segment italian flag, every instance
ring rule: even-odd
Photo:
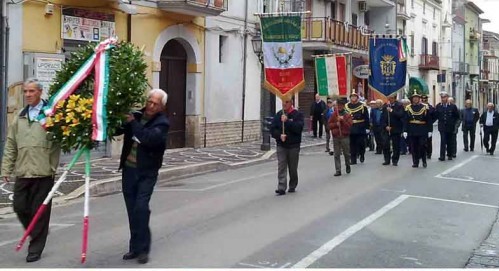
[[[277,95],[282,99],[289,99],[296,93],[302,90],[305,86],[303,65],[303,61],[301,37],[301,16],[270,16],[261,18],[265,75],[265,88]]]
[[[344,55],[327,55],[314,58],[315,59],[316,79],[318,90],[319,95],[323,96],[336,95],[342,97],[347,95],[347,81],[346,58]]]
[[[399,61],[401,62],[406,61],[409,50],[407,44],[406,39],[404,38],[400,38],[398,46],[398,50],[399,54],[398,53]]]

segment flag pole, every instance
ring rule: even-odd
[[[90,180],[90,169],[91,165],[90,158],[90,150],[86,148],[85,154],[86,152],[85,173],[85,185],[84,204],[84,208],[83,229],[82,248],[81,259],[81,263],[85,263],[86,259],[88,244],[88,240],[89,218],[89,214]]]
[[[16,247],[16,251],[19,251],[32,231],[37,222],[46,209],[47,206],[53,197],[54,193],[56,192],[60,185],[66,178],[69,171],[74,165],[81,155],[85,149],[80,149],[75,155],[66,169],[58,180],[54,185],[42,204],[38,209],[35,215],[31,221],[24,234]]]

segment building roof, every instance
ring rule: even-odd
[[[467,1],[466,4],[466,6],[478,14],[483,14],[484,12],[483,10],[478,7],[475,3],[471,1]]]

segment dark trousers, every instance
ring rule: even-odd
[[[384,136],[385,140],[383,144],[383,150],[384,158],[385,162],[389,163],[391,161],[394,163],[398,163],[400,156],[400,142],[401,134],[399,133],[392,133],[389,135],[387,134]],[[393,154],[392,156],[392,151],[390,150],[393,150]]]
[[[441,141],[440,148],[440,158],[445,158],[446,152],[448,157],[452,157],[454,154],[454,143],[456,136],[456,134],[452,132],[440,132]]]
[[[13,209],[25,229],[28,227],[32,219],[54,185],[54,177],[50,176],[51,177],[31,178],[20,178],[15,181],[14,186],[14,190]],[[51,203],[50,201],[44,212],[37,222],[30,235],[30,242],[28,250],[29,253],[41,254],[45,246],[48,234],[51,211]]]
[[[289,188],[294,189],[297,187],[298,181],[298,168],[300,148],[299,147],[293,148],[286,148],[279,146],[277,146],[278,173],[278,190],[286,191],[288,185],[287,178],[287,172],[289,171],[290,178],[289,181]]]
[[[319,130],[319,137],[322,137],[323,132],[323,128],[322,117],[321,115],[314,115],[312,119],[313,132],[313,136],[316,137],[317,137],[317,130]]]
[[[409,136],[408,138],[411,145],[411,154],[412,152],[413,165],[419,165],[419,160],[421,159],[423,163],[426,163],[426,151],[427,135],[423,136]]]
[[[474,150],[475,142],[475,137],[476,129],[477,128],[473,127],[468,128],[466,126],[463,130],[463,137],[464,149],[468,151],[468,147],[472,152]],[[469,136],[469,141],[468,139]]]
[[[426,143],[426,154],[428,158],[431,158],[433,146],[432,147],[432,142],[433,138],[432,137],[428,137]]]
[[[358,156],[363,156],[365,155],[366,143],[366,135],[362,134],[353,134],[355,135],[350,134],[350,146],[351,160],[352,164],[356,164]]]
[[[129,252],[132,252],[137,254],[144,253],[149,253],[151,244],[151,234],[149,226],[150,214],[149,202],[151,198],[155,184],[156,184],[158,175],[158,170],[145,171],[135,168],[124,166],[122,174],[122,190],[127,210],[130,230]]]
[[[400,151],[402,154],[406,154],[408,151],[408,140],[402,137],[400,139]]]
[[[375,149],[378,154],[382,153],[384,144],[382,128],[381,127],[377,127],[373,129],[373,132],[376,145]]]
[[[498,135],[498,130],[494,130],[484,126],[484,140],[483,140],[485,148],[492,154],[494,153],[497,141]],[[489,143],[490,139],[491,141],[490,146]]]
[[[331,136],[332,138],[331,133],[329,128],[325,128],[326,138],[326,151],[330,151],[330,146]]]

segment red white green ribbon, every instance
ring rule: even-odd
[[[40,123],[44,126],[46,121],[46,117],[54,114],[58,102],[62,100],[66,100],[91,73],[95,70],[94,87],[94,96],[92,120],[92,140],[99,141],[105,141],[107,137],[107,97],[109,85],[109,54],[108,49],[112,48],[117,42],[117,38],[109,38],[102,42],[97,46],[93,55],[88,58],[85,62],[67,82],[50,98],[48,103],[43,109],[43,113],[40,114],[39,119]]]

